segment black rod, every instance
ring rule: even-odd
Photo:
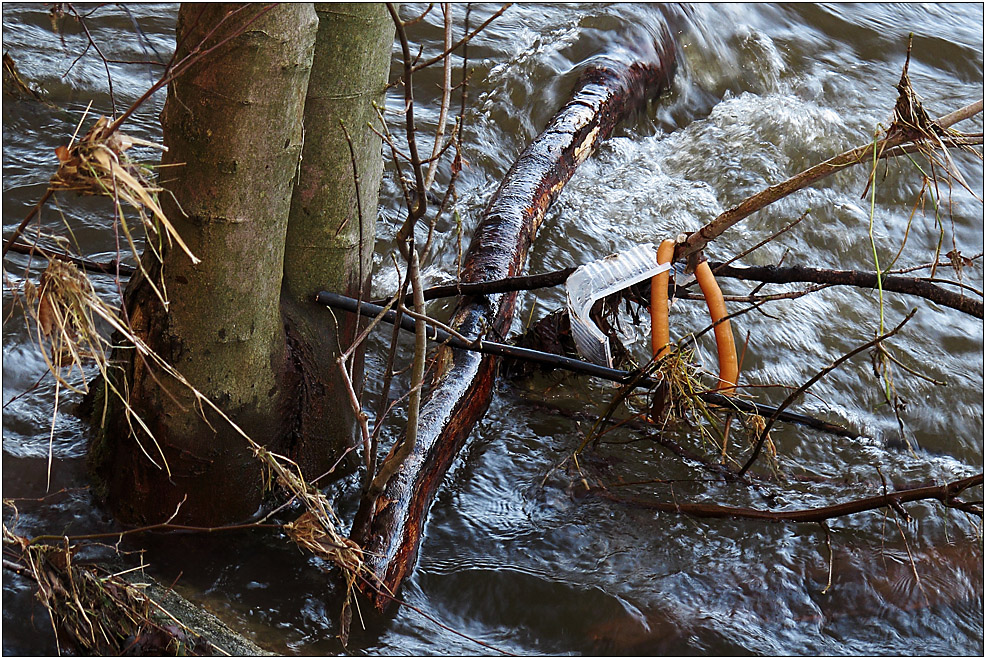
[[[501,343],[479,340],[472,342],[464,341],[440,328],[429,325],[427,335],[429,340],[445,343],[454,348],[521,359],[597,377],[622,384],[632,384],[636,387],[654,388],[658,383],[657,379],[637,373],[610,368],[577,359]],[[339,294],[322,291],[316,295],[316,302],[331,308],[360,314],[369,317],[376,317],[383,311],[383,307]],[[778,408],[713,392],[704,392],[697,395],[707,403],[721,407],[767,416],[773,415]],[[858,434],[836,425],[806,415],[785,411],[778,415],[779,420],[800,424],[819,430],[855,439]],[[413,332],[416,320],[404,314],[401,323],[402,329]],[[396,313],[390,309],[383,316],[384,322],[393,323]]]

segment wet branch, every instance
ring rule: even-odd
[[[660,502],[632,497],[620,497],[603,488],[590,488],[587,494],[616,502],[661,512],[682,514],[702,518],[752,519],[775,522],[815,523],[862,512],[890,507],[897,509],[905,503],[923,500],[938,500],[947,508],[957,509],[982,517],[983,512],[981,504],[959,500],[958,496],[967,489],[984,484],[984,473],[941,485],[906,488],[883,494],[833,505],[807,509],[783,511],[773,511],[697,503]]]
[[[50,261],[55,259],[71,263],[90,273],[114,275],[118,273],[122,275],[131,275],[136,272],[136,268],[117,259],[108,262],[98,261],[78,256],[61,251],[33,244],[27,244],[19,242],[15,242],[9,246],[11,251],[30,256],[39,256]]]
[[[865,164],[871,160],[875,149],[878,157],[886,158],[894,148],[913,141],[905,134],[899,132],[891,136],[844,152],[806,170],[782,182],[769,187],[725,211],[709,223],[688,236],[683,243],[677,246],[674,259],[680,260],[703,249],[708,242],[712,241],[738,222],[769,205],[830,175],[857,164]],[[938,119],[936,124],[943,129],[983,111],[983,101],[981,100]],[[948,136],[942,139],[944,146],[962,146],[953,142]]]
[[[785,267],[771,266],[743,266],[713,265],[717,276],[769,283],[786,283],[803,282],[834,285],[848,285],[863,288],[877,289],[879,280],[884,291],[889,291],[917,296],[979,318],[983,318],[983,302],[955,292],[944,289],[928,279],[881,274],[879,279],[875,271],[821,269],[797,265]]]
[[[569,357],[508,344],[479,339],[468,341],[439,327],[440,323],[427,319],[432,326],[427,333],[428,339],[456,349],[522,360],[623,384],[632,384],[636,387],[652,389],[659,384],[657,380],[634,371],[625,371],[611,368]],[[806,415],[784,411],[774,407],[712,392],[700,392],[696,395],[706,402],[727,409],[767,416],[778,413],[778,420],[799,424],[818,430],[855,439],[857,434],[839,426]],[[359,311],[362,315],[389,323],[400,322],[402,330],[415,331],[416,326],[414,320],[406,316],[398,321],[396,313],[379,306],[368,303],[359,304],[357,300],[339,294],[322,291],[316,297],[317,302],[334,309],[352,312]]]
[[[519,157],[491,200],[475,232],[463,265],[463,280],[476,282],[514,276],[523,268],[527,254],[547,210],[576,169],[600,140],[607,138],[622,115],[667,87],[674,68],[674,48],[668,36],[649,61],[629,62],[602,60],[582,73],[572,100],[557,113],[551,124]],[[395,594],[414,564],[428,509],[449,467],[475,423],[485,412],[492,397],[496,360],[459,350],[442,350],[436,384],[421,411],[416,446],[374,501],[363,498],[350,535],[364,548],[367,564],[377,579]],[[485,299],[461,297],[451,325],[465,336],[502,335],[509,329],[515,300],[513,293]],[[391,601],[366,592],[372,608],[381,614]],[[397,238],[411,234],[413,222],[408,218]],[[422,195],[413,201],[415,210],[425,207]],[[411,60],[401,40],[406,62]]]
[[[820,269],[803,266],[733,266],[711,260],[709,266],[715,270],[716,276],[768,283],[786,284],[793,283],[812,283],[828,285],[846,285],[873,289],[877,288],[877,273],[873,271]],[[574,271],[575,266],[542,274],[513,277],[478,283],[462,282],[428,288],[424,292],[425,299],[430,300],[459,295],[479,295],[496,294],[550,287],[562,285]],[[947,290],[926,278],[882,274],[881,279],[884,290],[921,297],[979,318],[983,318],[983,302],[955,292]],[[937,280],[937,282],[958,285],[959,282]]]

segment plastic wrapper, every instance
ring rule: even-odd
[[[647,243],[579,267],[566,281],[567,305],[571,321],[572,334],[579,352],[582,358],[602,366],[612,367],[612,358],[607,336],[590,318],[590,310],[596,301],[670,269],[669,264],[658,265],[656,261],[656,248],[653,244]]]

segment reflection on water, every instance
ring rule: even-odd
[[[907,523],[876,512],[833,521],[829,527],[693,520],[569,496],[576,473],[560,462],[580,443],[612,389],[575,377],[503,385],[436,499],[415,571],[402,594],[407,601],[455,630],[512,652],[632,654],[981,654],[983,650],[982,537],[977,522],[929,503],[909,504]],[[510,162],[564,100],[583,62],[614,45],[639,41],[639,30],[668,19],[680,32],[682,65],[672,93],[633,120],[584,165],[550,212],[529,261],[532,273],[562,267],[697,227],[743,197],[848,147],[867,142],[890,115],[908,33],[915,33],[910,77],[934,117],[983,97],[982,5],[701,5],[671,8],[619,5],[512,7],[470,46],[473,86],[465,133],[469,165],[459,178],[459,210],[468,232]],[[883,492],[881,473],[890,487],[939,482],[971,474],[983,463],[983,323],[924,301],[887,296],[885,314],[890,325],[916,305],[921,312],[893,345],[902,366],[948,384],[945,388],[896,370],[894,385],[908,404],[901,417],[915,453],[892,448],[899,440],[898,422],[882,403],[878,383],[864,358],[818,382],[801,408],[860,430],[864,437],[848,441],[781,425],[772,434],[788,484],[764,491],[712,481],[630,430],[616,431],[583,458],[583,476],[610,482],[664,481],[636,491],[744,506],[810,506]],[[303,654],[336,652],[332,585],[319,566],[277,537],[245,533],[221,538],[190,536],[141,538],[151,563],[182,590],[273,651]],[[63,111],[4,99],[4,230],[15,225],[44,190],[54,147],[67,141],[89,99],[104,114],[110,103],[105,70],[90,56],[69,67],[85,43],[75,27],[60,41],[42,7],[4,5],[4,48]],[[876,292],[831,288],[736,320],[738,337],[747,338],[743,380],[754,385],[796,385],[878,331]],[[746,249],[810,209],[798,228],[747,257],[746,262],[872,269],[869,199],[860,199],[866,173],[851,170],[777,204],[730,230],[708,248],[711,258],[727,257]],[[44,497],[53,388],[47,380],[32,388],[45,369],[4,289],[3,497]],[[53,438],[52,490],[71,489],[44,503],[18,500],[20,533],[82,533],[112,527],[84,488],[84,428],[76,418],[61,414]],[[89,23],[114,60],[167,58],[173,45],[174,6],[144,5],[101,10]],[[477,653],[481,647],[403,608],[378,636],[354,639],[356,651],[375,654]],[[878,182],[873,234],[882,259],[896,254],[922,183],[908,163],[896,163]],[[51,653],[54,647],[46,617],[34,607],[28,583],[4,573],[4,653]],[[84,250],[107,255],[115,250],[106,206],[99,201],[66,199],[61,206]],[[982,205],[955,188],[944,243],[972,256],[983,244]],[[940,239],[930,205],[912,221],[902,266],[927,262]],[[116,105],[126,106],[149,86],[154,67],[114,64],[111,69]],[[401,212],[396,183],[384,182],[378,263],[386,263]],[[436,71],[425,71],[417,91],[418,117],[425,129],[437,122]],[[524,296],[516,326],[562,305],[561,290]],[[676,338],[705,326],[701,305],[677,303],[671,333]],[[441,44],[440,15],[434,11],[410,36],[429,51]],[[133,134],[156,139],[159,96],[132,123]],[[454,274],[455,254],[448,250],[434,255],[427,272],[437,280]],[[982,195],[982,162],[958,155],[965,179]],[[352,482],[333,485],[343,519],[353,515]],[[983,289],[982,261],[962,273],[966,284]],[[437,244],[455,245],[456,225],[442,220]],[[697,451],[704,448],[695,433],[681,428],[674,438]],[[22,275],[26,260],[15,255],[8,266],[11,281]],[[764,387],[761,398],[777,404],[785,391]],[[698,355],[706,365],[715,363],[708,344],[699,342]],[[482,4],[472,12],[474,26],[495,10]],[[383,267],[374,288],[385,291],[392,283]],[[745,294],[750,287],[727,281],[726,293]],[[96,288],[109,295],[113,281],[102,277]],[[981,116],[962,127],[981,132]]]

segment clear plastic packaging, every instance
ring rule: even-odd
[[[573,336],[579,353],[585,360],[612,368],[612,359],[607,336],[590,320],[589,312],[596,301],[670,269],[669,264],[656,264],[656,245],[647,243],[579,267],[566,281],[567,304]]]

